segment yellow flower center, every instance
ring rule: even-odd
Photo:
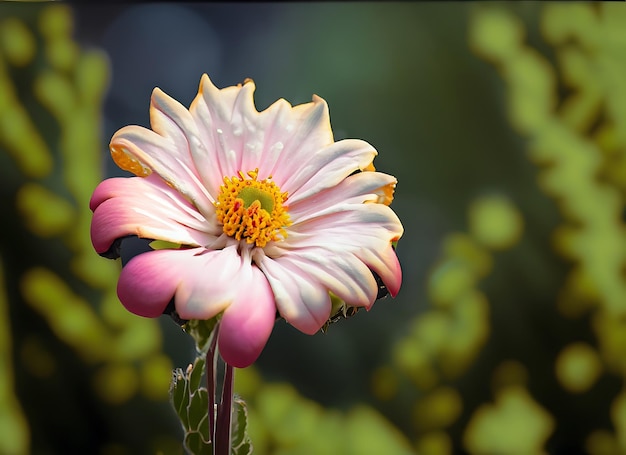
[[[222,224],[224,233],[238,240],[245,239],[247,243],[254,243],[259,247],[264,247],[269,241],[280,240],[288,237],[284,227],[289,226],[291,222],[288,214],[283,205],[287,199],[287,193],[281,193],[280,188],[271,180],[271,176],[261,181],[257,180],[258,168],[253,171],[249,171],[245,174],[240,170],[238,176],[230,177],[224,177],[218,198],[215,204],[218,221]]]

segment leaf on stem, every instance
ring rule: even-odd
[[[204,356],[198,356],[194,362],[184,371],[179,368],[175,370],[170,388],[170,400],[180,420],[185,433],[184,444],[187,453],[199,455],[204,454],[212,455],[212,445],[210,441],[207,411],[208,407],[208,393],[206,388],[200,386],[205,363]]]
[[[231,455],[247,455],[252,454],[253,450],[252,444],[249,436],[247,432],[247,410],[245,402],[241,398],[236,396],[233,401],[233,413],[231,427],[232,430],[231,441],[232,446],[231,451]]]
[[[185,433],[184,440],[184,447],[187,454],[202,455],[212,455],[213,447],[209,435],[209,425],[207,412],[209,399],[206,387],[201,386],[206,360],[203,354],[199,354],[194,363],[188,366],[186,370],[179,368],[175,370],[170,388],[170,400],[180,420]],[[231,425],[231,455],[250,455],[252,451],[252,444],[247,431],[247,409],[244,401],[238,397],[234,397]]]
[[[198,320],[194,319],[187,321],[183,327],[184,331],[190,335],[195,340],[197,351],[202,354],[206,354],[211,342],[213,331],[217,323],[217,318],[213,318],[208,320]]]

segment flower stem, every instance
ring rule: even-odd
[[[234,368],[225,362],[225,369],[224,382],[222,390],[222,395],[220,404],[218,408],[215,445],[215,455],[229,455],[231,450],[231,427],[232,411],[233,395],[234,373]]]
[[[213,452],[215,455],[216,412],[216,373],[218,356],[217,345],[217,336],[219,328],[219,324],[217,324],[214,329],[211,335],[212,337],[206,357],[206,371],[207,381],[208,403],[209,431],[210,440],[213,446]]]
[[[229,364],[224,362],[225,369],[220,399],[217,399],[217,370],[219,362],[219,352],[217,346],[217,342],[219,327],[219,322],[213,330],[212,337],[206,357],[206,368],[208,399],[209,431],[211,441],[213,449],[213,455],[230,455],[231,449],[231,428],[234,380],[234,368]]]

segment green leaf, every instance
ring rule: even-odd
[[[212,445],[205,442],[201,434],[197,432],[186,432],[184,440],[184,446],[187,452],[187,453],[195,455],[212,455]]]
[[[175,369],[170,388],[170,401],[185,431],[192,430],[198,430],[198,413],[203,412],[206,416],[208,405],[208,397],[206,388],[200,387],[205,361],[204,356],[198,356],[192,365],[188,366],[186,372],[179,368]],[[208,423],[206,434],[208,440]],[[200,411],[202,404],[204,404],[204,408]]]
[[[253,449],[250,438],[247,432],[247,410],[245,402],[240,397],[235,397],[233,401],[233,415],[231,427],[231,453],[234,455],[248,455],[252,453]]]
[[[196,455],[212,453],[212,445],[209,440],[210,436],[208,413],[208,403],[209,399],[206,387],[201,386],[206,361],[203,353],[199,354],[195,361],[184,371],[179,368],[174,371],[170,392],[170,400],[180,420],[185,433],[184,440],[184,446],[187,453]],[[252,451],[252,445],[247,430],[247,409],[245,403],[241,398],[236,396],[233,400],[233,413],[231,423],[231,455],[250,455]]]
[[[202,388],[192,392],[187,410],[189,425],[189,430],[194,430],[203,432],[203,425],[207,430],[205,433],[207,442],[209,440],[208,429],[209,424],[207,419],[208,415],[208,394],[206,388]]]
[[[188,428],[187,408],[189,403],[188,378],[186,373],[181,368],[177,368],[173,374],[172,382],[170,386],[170,400],[184,428]]]
[[[167,241],[163,240],[155,240],[151,242],[150,242],[149,246],[154,250],[163,249],[180,249],[182,245],[180,244]]]
[[[232,454],[241,455],[249,455],[253,453],[253,447],[250,441],[251,440],[248,440],[241,445],[237,447],[232,447]]]
[[[183,328],[195,341],[198,352],[205,355],[209,348],[215,326],[217,322],[217,318],[213,318],[208,320],[197,320],[193,319],[188,321],[183,327]]]
[[[191,365],[184,372],[180,368],[175,370],[170,388],[170,400],[181,422],[185,435],[184,445],[189,453],[196,454],[211,453],[209,438],[208,407],[208,393],[206,388],[200,386],[205,364],[204,355],[199,355]]]
[[[206,360],[204,355],[199,355],[195,360],[193,365],[189,371],[188,379],[189,383],[190,393],[199,388],[201,384],[202,376],[204,372]]]

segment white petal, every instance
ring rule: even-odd
[[[325,189],[321,189],[305,198],[294,201],[290,198],[288,211],[293,223],[303,222],[310,218],[319,217],[334,212],[348,210],[350,205],[378,202],[381,191],[384,187],[395,186],[396,181],[395,177],[379,172],[361,172],[348,177],[335,186]]]
[[[334,187],[355,171],[362,170],[371,164],[377,153],[375,149],[365,141],[353,139],[347,139],[335,143],[312,154],[304,161],[297,163],[293,163],[281,170],[277,176],[287,174],[288,176],[281,187],[283,191],[289,191],[289,203],[296,203],[328,188]]]
[[[344,211],[335,206],[322,215],[310,218],[303,222],[296,223],[288,228],[288,238],[282,242],[276,242],[267,246],[264,251],[270,257],[279,258],[287,253],[309,248],[322,248],[330,255],[339,255],[352,254],[379,275],[393,296],[398,293],[401,281],[401,271],[397,258],[390,243],[400,238],[403,232],[402,225],[393,211],[387,206],[370,202],[369,204],[353,204],[344,206]]]
[[[201,153],[193,158],[197,164],[199,175],[209,190],[216,198],[224,177],[231,177],[236,175],[241,168],[244,135],[247,131],[246,125],[253,124],[258,113],[254,107],[252,98],[255,87],[253,81],[247,81],[244,85],[227,87],[221,90],[214,86],[206,74],[202,76],[198,93],[190,106],[190,113],[196,125],[203,144],[212,152],[208,155]]]
[[[320,97],[313,97],[313,102],[292,107],[287,101],[281,98],[261,113],[257,111],[253,101],[254,83],[248,79],[242,86],[228,87],[220,90],[213,85],[208,76],[203,75],[198,95],[192,103],[190,111],[196,122],[203,142],[215,151],[217,163],[211,166],[198,166],[200,177],[212,191],[221,185],[223,177],[231,177],[237,175],[239,171],[245,172],[259,168],[259,179],[265,179],[271,175],[280,187],[290,172],[288,168],[295,163],[302,163],[315,153],[333,142],[327,105]]]
[[[303,249],[292,250],[287,252],[276,261],[283,265],[289,264],[289,269],[297,268],[308,275],[307,280],[332,292],[347,303],[353,306],[365,307],[369,308],[374,302],[377,296],[378,286],[370,270],[361,260],[351,253],[336,254],[322,248],[301,248]]]

